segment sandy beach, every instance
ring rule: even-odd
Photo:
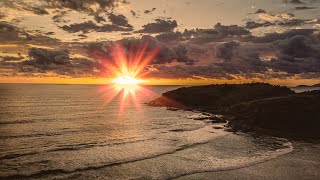
[[[176,179],[182,180],[201,179],[250,179],[254,180],[259,179],[286,179],[290,180],[297,179],[320,179],[320,173],[319,171],[320,167],[320,146],[319,142],[315,143],[293,141],[294,151],[288,154],[283,155],[271,160],[251,166],[234,170],[214,172],[199,173],[181,177]]]

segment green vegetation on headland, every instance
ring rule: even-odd
[[[298,136],[320,137],[320,91],[316,91],[300,93],[295,92],[286,87],[276,86],[264,83],[252,83],[250,84],[232,84],[214,85],[187,87],[180,88],[175,90],[163,93],[162,96],[148,103],[151,106],[162,106],[179,108],[191,110],[198,110],[215,114],[223,114],[228,122],[227,126],[233,130],[248,131],[257,131],[272,134],[278,133],[282,134]]]

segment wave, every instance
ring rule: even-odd
[[[33,123],[36,121],[32,120],[17,120],[13,121],[0,121],[0,125],[15,124],[22,124]]]
[[[67,174],[75,172],[79,172],[83,171],[99,169],[111,166],[113,166],[141,161],[145,160],[150,159],[156,158],[164,155],[175,154],[173,153],[178,152],[186,149],[189,148],[195,147],[195,146],[207,143],[208,142],[202,142],[204,143],[199,143],[181,147],[173,151],[163,153],[152,156],[123,161],[113,162],[107,163],[109,164],[104,164],[93,166],[91,166],[80,168],[70,170],[64,169],[56,169],[46,170],[42,170],[36,173],[32,174],[20,174],[5,176],[1,176],[0,174],[0,178],[16,179],[33,178],[40,178],[47,175]]]
[[[84,143],[68,145],[64,145],[59,147],[46,150],[42,151],[33,152],[17,153],[12,153],[8,154],[0,155],[0,160],[4,160],[13,159],[19,157],[25,156],[36,155],[42,153],[54,152],[63,151],[77,151],[91,148],[96,147],[102,147],[119,145],[126,144],[141,142],[156,139],[154,138],[150,138],[148,139],[144,139],[129,141],[119,142],[103,144],[93,143]]]
[[[123,151],[132,152],[131,156],[121,159],[116,158],[111,161],[104,161],[93,163],[83,163],[87,166],[77,166],[66,168],[61,167],[53,169],[44,169],[32,173],[28,172],[17,174],[13,174],[6,176],[0,176],[4,178],[13,178],[17,179],[32,178],[40,178],[48,176],[63,175],[69,176],[68,175],[84,171],[97,170],[111,167],[124,167],[115,165],[128,165],[132,163],[141,163],[145,161],[153,161],[152,166],[160,172],[154,173],[160,176],[153,179],[164,179],[180,177],[196,173],[236,169],[249,166],[272,159],[280,155],[288,153],[292,151],[293,147],[291,143],[285,139],[276,139],[275,143],[281,143],[282,147],[275,150],[270,150],[251,157],[244,156],[246,157],[221,158],[210,153],[216,151],[212,147],[212,142],[216,148],[215,142],[216,138],[222,136],[227,137],[226,141],[234,136],[237,136],[230,133],[224,132],[223,134],[215,133],[211,138],[207,139],[205,138],[195,142],[191,140],[187,143],[180,144],[174,148],[165,148],[160,151],[156,151],[161,147],[165,146],[160,144],[156,146],[152,143],[148,145],[147,153],[142,152],[139,154],[135,154],[136,149],[133,147],[138,147],[143,144],[136,146],[127,146],[123,147]],[[170,164],[172,167],[172,172],[176,172],[176,174],[166,174],[161,171],[165,164],[165,167],[170,169]],[[202,154],[198,157],[194,157],[197,153],[191,153],[193,156],[188,155],[190,152],[200,152],[204,147],[207,154]],[[175,133],[182,134],[182,138],[189,136],[191,133],[195,134],[195,132],[170,132]],[[183,159],[191,159],[190,162],[197,162],[197,166],[191,165],[183,165],[187,160],[180,160]],[[178,156],[178,163],[168,163],[166,159],[171,159]],[[213,129],[212,126],[203,128],[207,131],[203,133],[209,133],[208,129]],[[175,164],[180,164],[183,166],[175,169]],[[154,139],[146,142],[149,143],[158,139]],[[103,153],[99,158],[104,159]],[[164,164],[158,163],[165,160]],[[168,138],[173,142],[176,140]],[[77,153],[80,157],[82,154]],[[102,151],[101,153],[110,151]],[[112,156],[111,152],[108,156]],[[119,157],[122,157],[120,152]],[[94,152],[90,152],[95,154]]]
[[[262,156],[238,158],[233,159],[222,162],[219,158],[209,157],[207,161],[199,164],[200,165],[188,171],[184,172],[180,170],[179,175],[170,175],[164,174],[160,176],[153,177],[153,179],[172,179],[181,177],[197,173],[212,172],[220,171],[231,170],[242,168],[250,166],[270,160],[284,154],[291,152],[293,148],[291,143],[287,143],[287,148],[271,152],[267,152]],[[36,173],[32,174],[18,174],[10,176],[0,176],[4,178],[20,179],[31,178],[44,178],[48,176],[63,175],[71,175],[75,173],[79,173],[85,171],[95,170],[99,170],[103,168],[131,163],[138,163],[145,160],[151,160],[158,161],[159,158],[165,158],[165,156],[174,154],[190,148],[193,148],[209,143],[207,142],[203,143],[195,144],[188,146],[182,147],[174,151],[160,154],[152,156],[141,158],[125,161],[121,161],[105,164],[75,169],[72,170],[60,169],[42,170]],[[161,168],[158,169],[161,171]]]

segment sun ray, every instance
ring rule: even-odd
[[[148,48],[148,43],[144,43],[130,47],[126,47],[118,42],[110,48],[105,48],[108,49],[108,54],[103,53],[97,51],[92,53],[100,60],[103,67],[107,72],[112,74],[113,78],[110,78],[109,82],[112,85],[104,85],[106,86],[100,90],[103,92],[102,98],[105,98],[103,105],[104,106],[111,102],[114,99],[119,98],[118,105],[119,103],[119,113],[121,114],[129,103],[133,103],[137,110],[141,109],[140,108],[140,100],[138,94],[142,94],[145,96],[150,96],[156,94],[148,89],[140,85],[146,82],[143,78],[149,73],[145,69],[152,61],[159,51],[157,48],[153,49]]]

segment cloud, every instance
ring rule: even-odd
[[[207,29],[189,29],[191,30],[186,29],[182,32],[177,31],[173,32],[174,31],[163,32],[154,36],[158,41],[165,43],[177,43],[181,41],[188,41],[189,44],[204,44],[212,42],[224,41],[224,39],[228,39],[232,38],[238,40],[242,40],[240,39],[246,40],[252,38],[251,33],[251,32],[244,27],[239,26],[235,25],[226,26],[219,23],[213,28]]]
[[[311,35],[317,31],[314,29],[293,29],[286,31],[282,33],[268,33],[263,36],[259,37],[255,37],[250,40],[256,43],[264,43],[273,42],[279,40],[288,39],[298,35],[310,36]]]
[[[109,20],[111,21],[113,25],[121,26],[125,27],[132,28],[132,25],[129,24],[127,18],[123,15],[119,14],[121,15],[117,15],[110,13],[108,16]]]
[[[124,39],[114,42],[104,42],[92,43],[87,47],[93,58],[104,57],[108,59],[117,59],[117,57],[114,57],[113,50],[116,46],[121,45],[125,52],[137,52],[143,47],[145,47],[144,56],[146,56],[152,52],[157,51],[155,56],[151,63],[152,64],[169,64],[173,62],[177,62],[184,63],[188,65],[192,65],[195,61],[195,60],[189,57],[188,54],[189,48],[181,44],[172,46],[170,46],[158,41],[157,39],[151,36],[143,36],[138,39]],[[130,55],[126,54],[128,56]]]
[[[80,23],[76,23],[69,25],[65,25],[61,27],[64,30],[70,33],[74,33],[82,31],[84,33],[92,32],[93,31],[99,32],[103,32],[122,31],[131,31],[134,29],[131,27],[124,27],[112,24],[108,24],[99,26],[92,21],[85,21],[87,22]]]
[[[258,16],[260,20],[268,21],[272,22],[273,21],[277,21],[288,20],[294,18],[295,16],[294,14],[286,12],[284,12],[273,14],[265,12],[263,13],[258,13]]]
[[[307,39],[305,36],[301,35],[298,35],[291,38],[283,45],[282,49],[282,53],[292,57],[303,58],[310,57],[314,50],[306,43]]]
[[[18,40],[19,38],[19,33],[20,35],[19,29],[14,26],[9,24],[6,22],[1,22],[0,20],[0,40],[3,41],[11,41]]]
[[[155,36],[156,39],[162,42],[167,42],[180,40],[183,36],[184,35],[180,32],[166,32],[159,34]]]
[[[135,17],[137,14],[135,11],[132,10],[130,11],[131,15]]]
[[[15,10],[22,11],[28,11],[33,13],[37,15],[47,15],[50,13],[46,10],[46,6],[40,2],[36,3],[33,4],[33,3],[21,1],[10,0],[0,1],[0,7],[6,7],[11,8]]]
[[[54,22],[59,23],[64,22],[68,22],[64,20],[63,21],[63,17],[67,14],[67,11],[56,11],[55,13],[57,14],[53,16],[52,19]]]
[[[25,58],[21,56],[15,57],[17,56],[0,56],[0,61],[2,58],[2,61],[18,61],[23,59]]]
[[[258,14],[263,13],[261,14],[266,13],[268,13],[266,11],[262,9],[258,9],[255,13],[256,14]]]
[[[253,21],[250,21],[246,22],[246,23],[245,27],[249,29],[253,29],[262,27],[266,27],[274,25],[273,23],[269,22],[261,22],[263,23]]]
[[[236,53],[237,49],[240,45],[238,42],[234,41],[229,41],[231,42],[224,43],[218,46],[217,45],[216,52],[216,57],[221,58],[226,60],[230,60]]]
[[[65,25],[61,27],[64,30],[71,33],[74,33],[82,31],[83,33],[87,33],[91,31],[97,31],[99,28],[98,24],[97,26],[93,21],[85,21],[87,22],[79,23],[75,23],[68,26],[69,25]]]
[[[51,51],[46,49],[36,48],[31,48],[29,51],[29,57],[32,59],[25,62],[25,63],[29,65],[48,65],[52,64],[61,65],[70,64],[70,62],[69,51],[65,50],[59,51]]]
[[[145,10],[144,12],[145,14],[149,14],[156,10],[156,8],[152,8],[151,10]]]
[[[236,25],[229,25],[231,26],[224,25],[220,24],[222,23],[217,23],[214,27],[214,29],[218,31],[220,34],[229,35],[238,36],[243,35],[247,35],[251,34],[251,32],[243,27]]]
[[[100,17],[97,13],[94,17],[94,20],[99,23],[104,22],[106,22],[105,18],[101,16]]]
[[[133,29],[134,28],[128,27],[124,27],[116,25],[111,25],[113,24],[109,25],[108,24],[106,25],[100,26],[97,31],[98,32],[105,32],[120,31],[132,31]]]
[[[307,21],[311,21],[310,20],[296,19],[290,19],[292,20],[288,20],[277,22],[276,25],[285,26],[300,26],[304,25]]]
[[[98,74],[100,65],[99,62],[91,60],[84,58],[71,58],[69,50],[51,50],[39,48],[31,48],[29,51],[29,55],[30,59],[16,64],[20,67],[20,72],[35,73],[44,73],[53,72],[60,75],[64,75],[72,77],[95,76]]]
[[[41,7],[36,7],[35,5],[35,7],[27,5],[23,6],[25,7],[25,10],[33,12],[34,14],[41,15],[45,15],[49,14],[47,10],[45,8]]]
[[[318,38],[313,34],[308,35],[297,35],[288,39],[285,39],[279,42],[277,46],[280,48],[277,58],[269,62],[270,68],[277,71],[285,72],[291,74],[297,74],[320,73],[320,60],[319,62],[320,54],[319,56],[320,45],[319,36]]]
[[[299,4],[306,4],[300,0],[289,0],[291,1],[286,0],[286,3]]]
[[[294,10],[303,10],[316,9],[317,7],[303,6],[299,6],[294,8],[296,9]]]
[[[138,33],[157,33],[173,31],[178,25],[176,21],[174,19],[173,21],[169,20],[156,19],[154,23],[149,23],[145,25],[142,26],[144,27],[140,30],[136,31]]]
[[[114,7],[118,6],[120,4],[127,4],[128,2],[124,0],[87,0],[83,1],[75,0],[42,0],[45,2],[50,6],[58,9],[65,8],[77,11],[80,11],[89,13],[106,12]]]
[[[154,64],[149,68],[151,72],[149,76],[156,77],[179,78],[192,78],[196,77],[209,78],[218,78],[233,79],[237,77],[250,78],[283,78],[301,76],[311,78],[318,78],[320,73],[320,56],[318,52],[320,51],[320,36],[313,31],[307,30],[292,30],[286,32],[277,34],[277,38],[276,41],[257,42],[239,42],[231,41],[223,43],[211,43],[206,45],[208,50],[214,51],[215,56],[211,57],[208,54],[206,58],[209,64],[204,65],[196,61],[193,64],[193,66],[186,66],[182,64],[178,65],[162,64]],[[265,54],[266,55],[271,57],[268,60],[264,59]],[[199,46],[203,50],[206,46]]]

